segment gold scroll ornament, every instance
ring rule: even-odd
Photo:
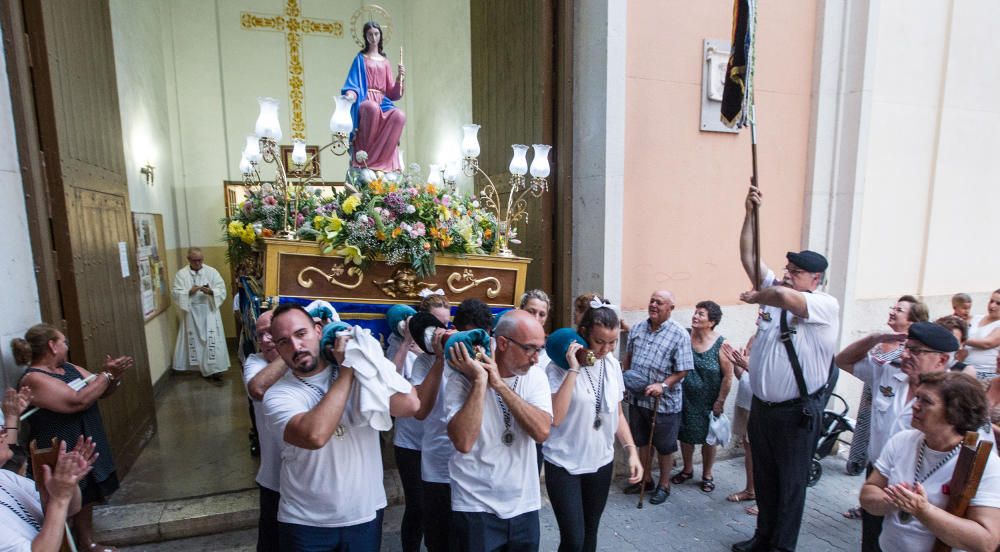
[[[316,272],[325,280],[331,284],[337,286],[347,289],[355,289],[363,282],[363,271],[358,267],[351,267],[345,271],[349,277],[357,277],[357,281],[353,283],[346,283],[342,282],[337,279],[344,274],[345,270],[344,265],[333,265],[328,273],[318,268],[311,266],[302,269],[297,276],[297,283],[304,288],[311,288],[313,285],[313,280],[305,275],[309,272]]]
[[[474,274],[471,269],[466,269],[460,274],[456,272],[451,274],[447,279],[448,289],[453,293],[459,294],[485,283],[491,283],[494,287],[487,289],[485,293],[488,298],[493,299],[497,297],[501,290],[501,284],[499,280],[492,276],[476,279]],[[469,284],[460,287],[455,284],[465,281]]]

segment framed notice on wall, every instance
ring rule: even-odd
[[[168,309],[170,305],[170,290],[165,259],[166,254],[163,224],[163,218],[161,214],[133,212],[133,221],[136,238],[137,263],[140,281],[141,302],[145,321],[150,320]]]

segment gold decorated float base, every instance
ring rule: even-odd
[[[384,261],[374,261],[364,270],[353,264],[347,264],[342,257],[322,254],[319,243],[311,242],[264,239],[264,293],[266,297],[283,296],[325,300],[334,302],[383,303],[414,303],[420,300],[420,290],[442,290],[454,305],[465,299],[474,298],[496,307],[513,307],[524,291],[527,269],[531,259],[480,255],[459,256],[438,254],[436,258],[436,275],[420,279],[408,264],[387,265]]]

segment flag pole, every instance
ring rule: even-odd
[[[753,289],[756,291],[760,289],[761,282],[760,265],[761,267],[759,213],[759,205],[755,203],[752,208],[752,251],[754,267],[754,280]],[[757,136],[755,120],[755,107],[751,103],[750,110],[751,146],[752,160],[752,185],[759,189],[758,170],[757,141]]]

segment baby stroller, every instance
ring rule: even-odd
[[[811,461],[807,485],[811,487],[817,484],[822,475],[822,465],[820,461],[831,453],[842,432],[847,431],[853,432],[855,427],[855,420],[847,416],[849,406],[843,397],[833,393],[831,399],[835,398],[843,405],[843,409],[839,412],[828,409],[823,412],[822,421],[822,426],[815,454]]]

